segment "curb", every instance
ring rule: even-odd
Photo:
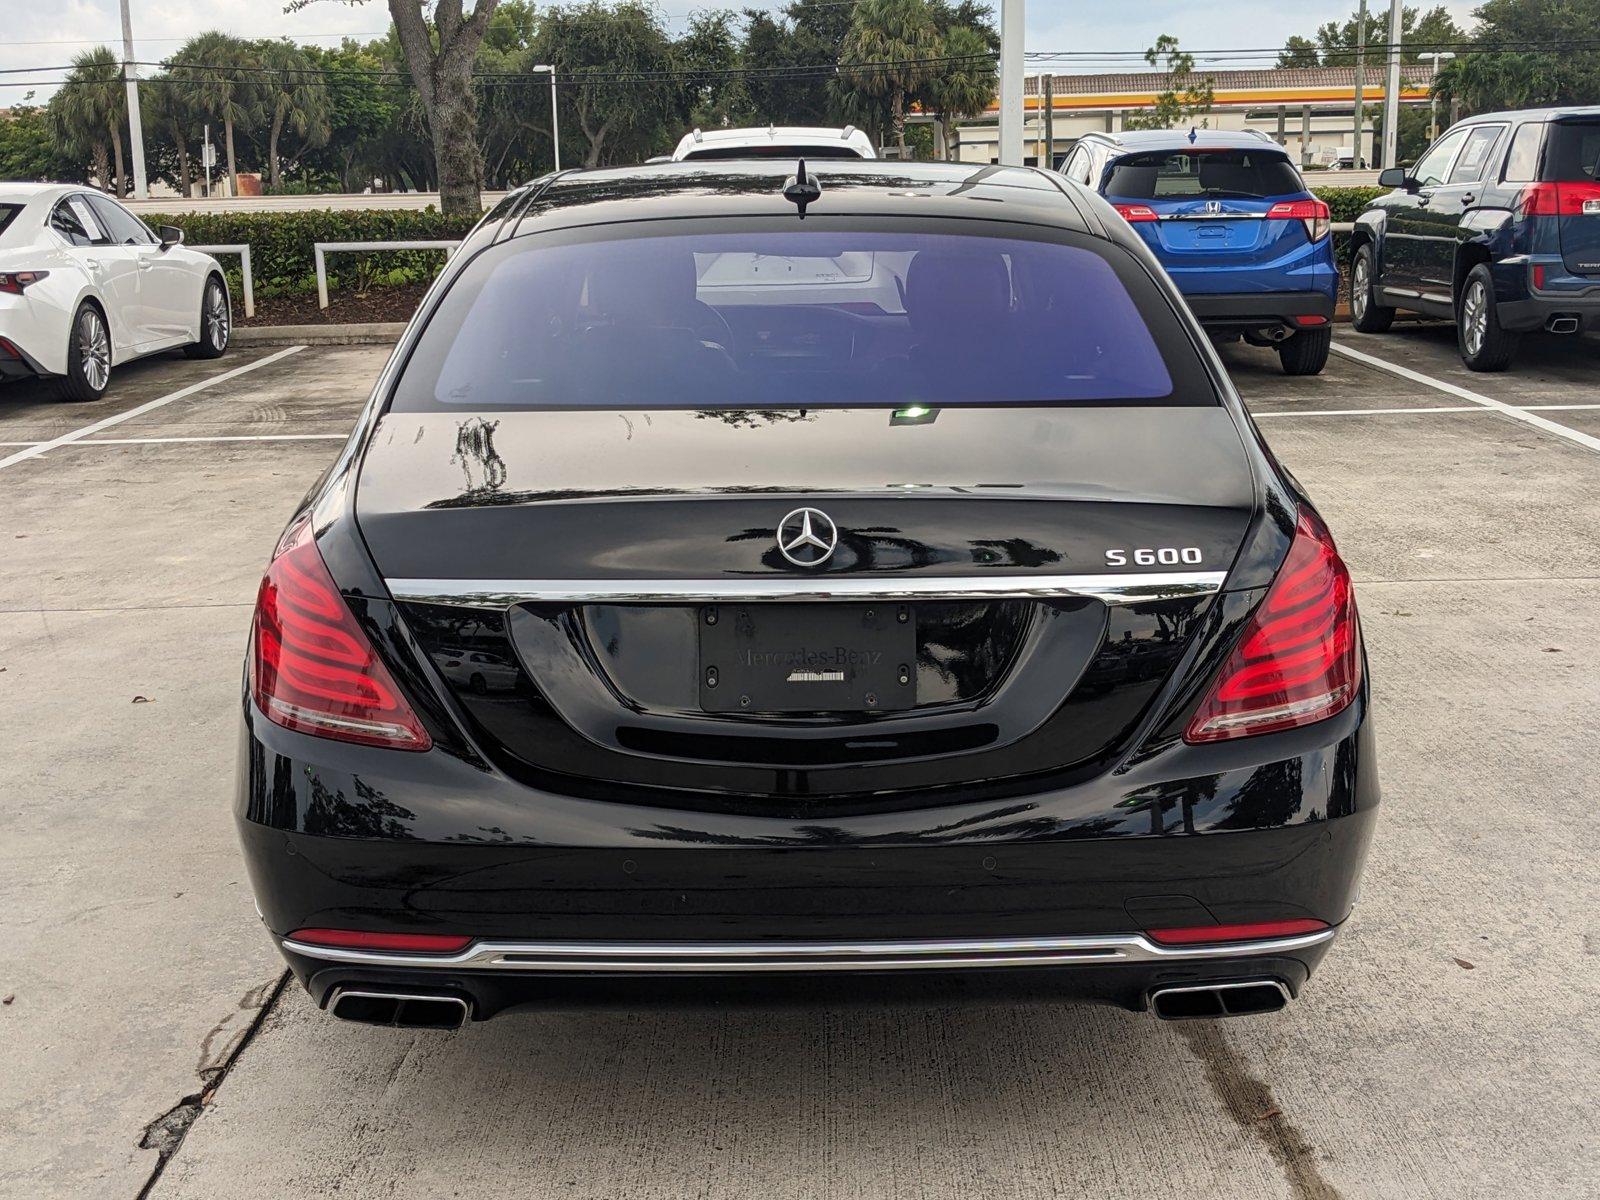
[[[406,322],[364,323],[258,326],[235,326],[232,340],[237,344],[262,346],[283,345],[364,345],[391,344],[397,341],[406,327]]]

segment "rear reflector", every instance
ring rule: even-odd
[[[1188,945],[1210,943],[1225,943],[1283,938],[1318,932],[1329,927],[1327,922],[1315,919],[1302,918],[1276,921],[1173,928],[1145,931],[1151,940],[1164,945]]]
[[[347,606],[319,553],[307,520],[286,532],[259,588],[254,624],[251,682],[255,703],[270,720],[289,729],[321,737],[395,749],[420,751],[429,749],[432,741]]]
[[[1302,221],[1310,241],[1315,242],[1328,235],[1331,230],[1331,210],[1325,202],[1312,198],[1274,203],[1265,215],[1268,220],[1297,219]]]
[[[1322,326],[1328,324],[1328,319],[1324,316],[1317,314],[1302,314],[1294,317],[1296,324],[1303,327],[1311,327]]]
[[[289,939],[315,945],[358,950],[362,949],[420,953],[454,953],[463,949],[474,940],[465,935],[422,934],[416,933],[388,933],[322,928],[303,928],[290,934]]]
[[[1351,579],[1324,524],[1312,513],[1302,508],[1291,547],[1277,575],[1184,734],[1185,741],[1198,744],[1291,729],[1326,719],[1347,708],[1359,690],[1362,656],[1358,621]]]
[[[1116,204],[1114,206],[1120,215],[1127,221],[1131,223],[1158,221],[1160,216],[1148,205],[1136,204]]]

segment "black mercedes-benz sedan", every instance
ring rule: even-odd
[[[750,161],[555,174],[513,193],[483,218],[418,308],[342,454],[289,521],[261,584],[248,655],[237,798],[239,826],[262,921],[315,1001],[338,1017],[380,1024],[452,1026],[515,1006],[1016,995],[1095,999],[1174,1018],[1275,1011],[1298,993],[1351,911],[1379,797],[1364,656],[1350,576],[1312,503],[1268,451],[1201,331],[1157,263],[1103,199],[1051,173],[985,166]]]

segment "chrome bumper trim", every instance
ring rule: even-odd
[[[939,577],[861,575],[661,580],[553,580],[387,579],[386,584],[395,599],[442,605],[500,608],[523,602],[648,604],[655,603],[712,603],[753,601],[902,600],[1096,598],[1109,605],[1209,594],[1219,591],[1226,577],[1225,570],[1136,574],[1050,575],[994,575]]]
[[[1129,962],[1161,963],[1257,957],[1303,950],[1333,940],[1336,927],[1313,933],[1258,941],[1163,947],[1140,934],[1045,938],[864,942],[693,943],[525,942],[480,941],[453,955],[429,955],[343,949],[282,939],[281,946],[292,953],[332,963],[380,967],[570,973],[652,973],[667,974],[864,971],[1051,966]]]

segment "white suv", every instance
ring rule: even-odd
[[[830,159],[873,159],[877,157],[869,137],[854,126],[840,128],[818,127],[768,127],[762,128],[729,129],[706,131],[696,129],[682,138],[671,157],[672,161],[711,159],[785,158]]]

